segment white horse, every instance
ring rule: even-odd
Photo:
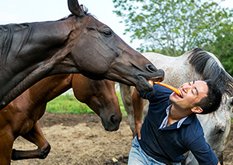
[[[203,50],[199,48],[196,48],[192,50],[187,52],[180,56],[176,57],[172,57],[163,55],[156,53],[143,53],[144,56],[149,60],[157,67],[163,69],[165,72],[165,78],[163,82],[171,85],[178,88],[181,85],[186,82],[197,80],[213,79],[224,93],[223,98],[221,104],[219,108],[216,112],[210,114],[204,115],[198,115],[198,119],[199,119],[204,131],[206,140],[209,144],[221,162],[222,160],[222,153],[229,139],[229,137],[231,122],[232,104],[233,102],[231,97],[233,93],[233,78],[226,72],[218,59],[214,55]],[[132,102],[132,95],[133,87],[125,86],[127,85],[120,84],[120,90],[123,103],[128,115],[128,118],[131,130],[134,131],[134,118]],[[190,151],[185,163],[191,165],[197,165],[198,163]],[[144,108],[144,115],[146,115],[148,108],[148,102],[146,102]]]

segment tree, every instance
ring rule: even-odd
[[[232,19],[229,8],[221,8],[219,4],[214,0],[113,0],[114,6],[115,8],[114,13],[123,18],[126,26],[125,33],[130,33],[132,42],[135,39],[140,39],[146,41],[137,49],[140,51],[149,51],[160,50],[167,53],[164,54],[176,56],[181,54],[196,47],[201,47],[210,43],[216,39],[215,33],[223,21]]]
[[[228,73],[233,76],[233,22],[231,21],[225,21],[227,22],[222,22],[220,27],[219,28],[214,34],[216,36],[216,40],[214,40],[208,44],[204,45],[204,48],[205,50],[210,52],[217,56],[220,60],[222,64]]]

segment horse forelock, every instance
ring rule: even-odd
[[[21,44],[15,52],[19,53],[22,48],[24,44],[26,44],[30,37],[33,32],[34,28],[34,24],[30,23],[26,23],[22,24],[15,24],[1,25],[0,28],[0,32],[1,36],[0,38],[1,48],[0,57],[2,61],[2,62],[6,62],[7,57],[11,49],[12,44],[13,40],[13,37],[15,33],[15,31],[23,30],[23,29],[27,28],[28,30],[26,34],[26,35],[23,33],[21,33],[22,37],[21,36],[22,40]]]
[[[203,80],[211,79],[215,82],[222,92],[227,94],[232,97],[233,93],[233,79],[225,70],[221,65],[219,65],[220,62],[218,61],[207,52],[202,49],[198,48],[194,48],[188,59],[190,64],[194,67],[196,72],[200,74],[202,76]]]
[[[88,8],[84,5],[80,5],[84,14],[87,15],[92,15],[88,12]]]

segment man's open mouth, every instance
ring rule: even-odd
[[[180,88],[179,91],[180,95],[179,95],[175,93],[178,97],[183,98],[182,94],[182,90]]]

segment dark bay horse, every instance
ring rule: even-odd
[[[0,82],[0,109],[6,106],[11,101],[32,85],[43,78],[54,74],[71,73],[81,73],[93,79],[108,79],[124,83],[124,84],[136,86],[139,91],[147,91],[152,90],[151,85],[145,80],[158,77],[163,77],[164,72],[155,68],[153,64],[140,54],[129,46],[116,34],[106,25],[100,22],[85,11],[83,9],[76,0],[68,0],[68,7],[72,14],[69,17],[56,21],[16,24],[0,25],[0,73],[1,77]]]
[[[0,164],[6,165],[10,163],[11,158],[15,160],[33,158],[45,158],[48,154],[50,150],[50,146],[48,142],[45,138],[37,122],[44,114],[47,102],[51,100],[72,87],[75,97],[80,101],[87,104],[100,118],[106,131],[114,131],[118,130],[122,116],[117,96],[115,92],[115,82],[108,80],[92,80],[80,74],[62,74],[60,75],[56,75],[45,78],[28,89],[0,111]],[[19,136],[21,136],[38,146],[38,150],[24,151],[12,150],[13,142]]]

